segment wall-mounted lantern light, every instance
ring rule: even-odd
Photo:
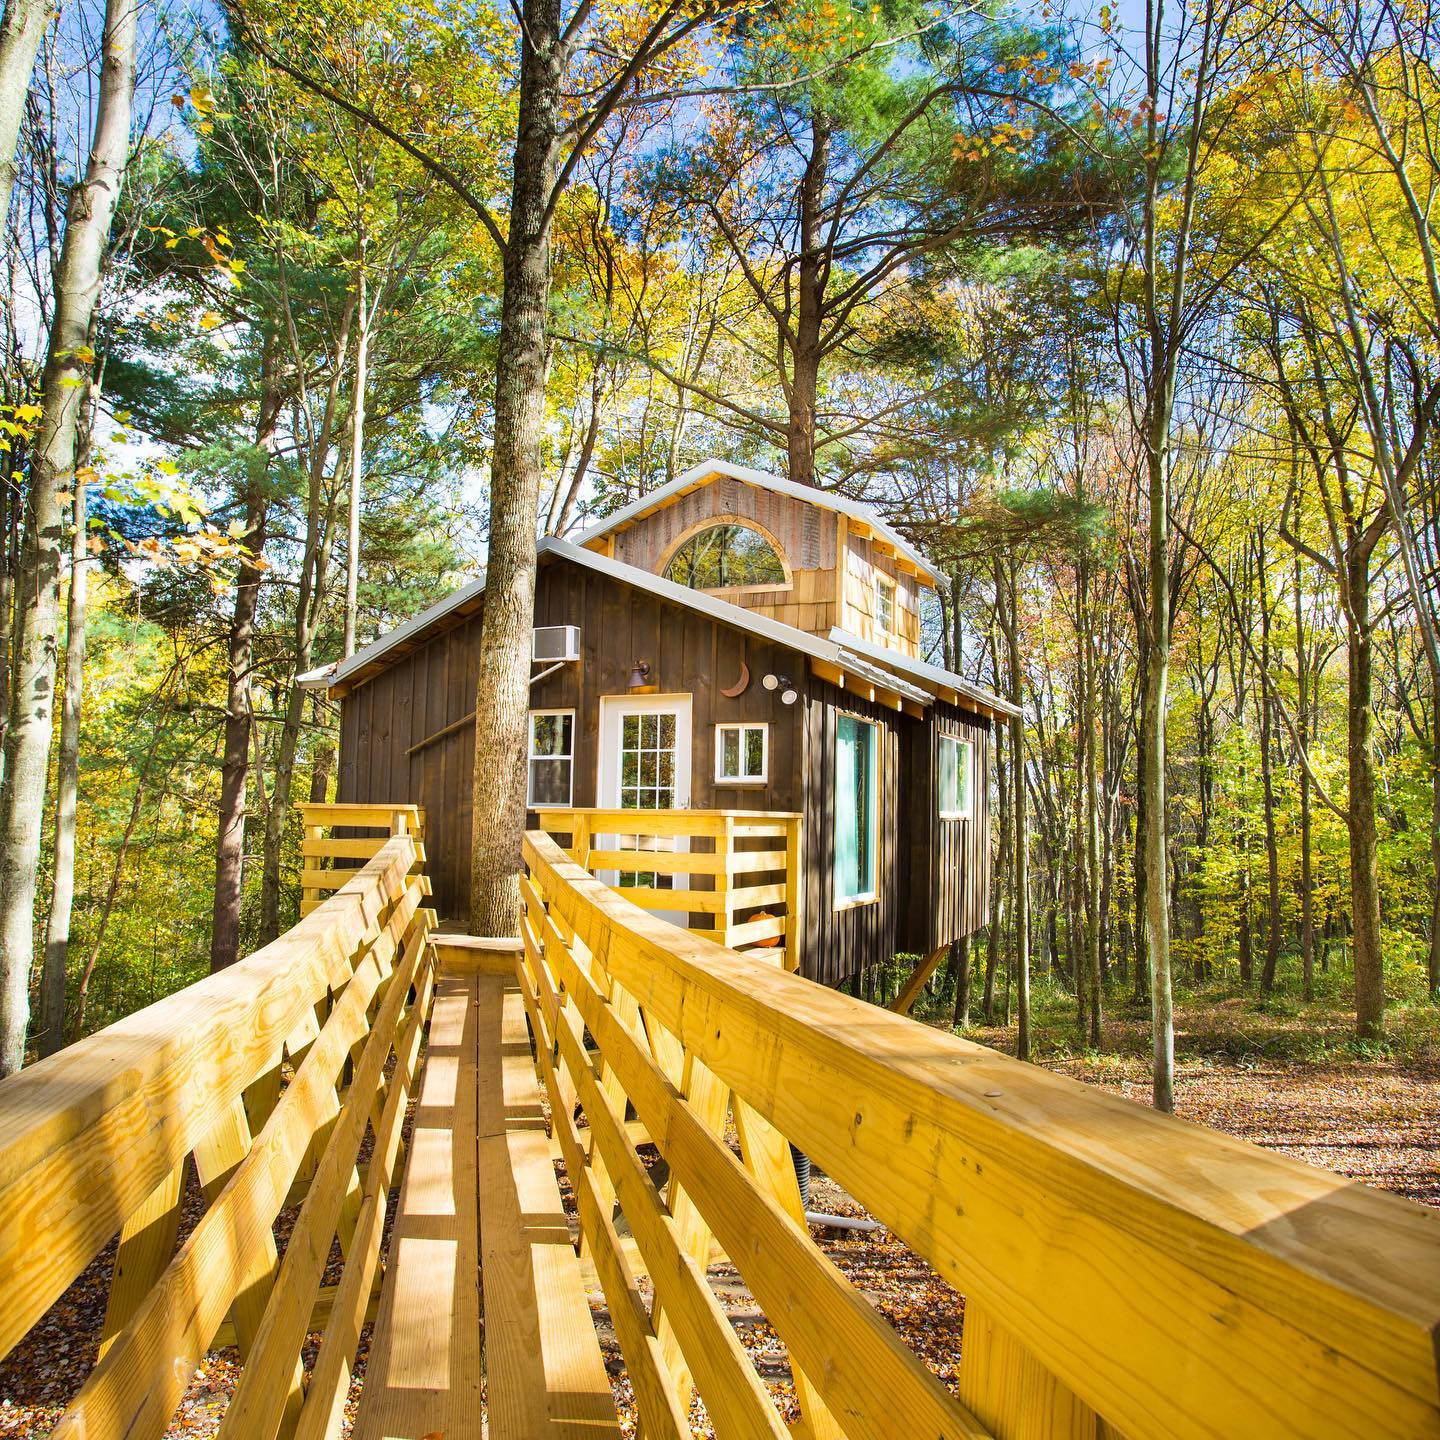
[[[644,693],[651,691],[656,688],[651,682],[651,665],[643,659],[637,659],[632,666],[628,682],[628,688],[631,692]]]

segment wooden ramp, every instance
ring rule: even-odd
[[[619,1437],[617,1415],[552,1165],[522,1002],[513,979],[491,973],[442,976],[437,985],[428,1050],[382,1296],[354,1433],[356,1440],[418,1440],[438,1433],[450,1440],[520,1437]],[[482,1433],[482,1391],[489,1428]]]

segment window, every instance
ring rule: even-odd
[[[721,724],[716,726],[715,753],[716,757],[715,778],[717,784],[762,784],[768,778],[768,724]]]
[[[836,903],[843,904],[876,898],[876,858],[878,835],[878,764],[879,738],[878,725],[849,715],[840,715],[837,722],[836,747],[835,845]]]
[[[889,633],[894,627],[894,621],[896,586],[893,581],[880,577],[877,582],[877,625],[882,632]]]
[[[759,531],[749,526],[731,522],[720,522],[702,529],[682,543],[666,567],[664,577],[689,588],[702,590],[769,585],[787,585],[788,579],[783,561],[769,540]]]
[[[575,712],[571,710],[538,710],[530,712],[527,806],[532,809],[570,806],[572,802]]]
[[[954,736],[940,735],[938,746],[938,787],[939,811],[942,818],[965,818],[971,814],[972,743]]]

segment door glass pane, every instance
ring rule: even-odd
[[[622,808],[641,809],[674,809],[677,780],[677,724],[674,712],[642,712],[623,716],[621,730],[619,803]]]

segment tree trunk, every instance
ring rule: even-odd
[[[952,1020],[952,1029],[965,1030],[969,1028],[973,975],[971,938],[967,936],[955,942],[956,958],[956,989],[954,1010]]]
[[[273,344],[268,339],[262,352],[260,398],[255,443],[258,453],[246,482],[244,543],[248,552],[237,573],[235,602],[228,638],[227,695],[218,824],[210,965],[213,973],[232,965],[239,957],[243,889],[244,854],[247,823],[246,795],[250,764],[253,717],[252,677],[254,624],[262,578],[269,505],[268,460],[273,451],[282,395],[275,381]]]
[[[1428,955],[1428,994],[1433,1001],[1440,1002],[1440,686],[1432,698],[1431,745],[1432,813],[1431,848],[1431,925]]]
[[[812,150],[800,182],[800,248],[798,263],[795,330],[790,342],[792,364],[788,400],[788,478],[797,484],[816,484],[816,414],[824,293],[829,278],[822,237],[822,210],[830,147],[831,127],[828,118],[818,111],[812,118]]]
[[[313,439],[308,471],[306,538],[296,604],[294,628],[294,668],[290,676],[276,757],[273,787],[265,817],[263,843],[260,918],[257,940],[264,946],[279,935],[280,877],[283,842],[289,818],[292,783],[306,697],[297,680],[310,667],[313,641],[325,593],[329,562],[333,506],[323,504],[323,480],[331,449],[342,372],[356,310],[356,296],[352,290],[341,316],[332,357],[333,366],[318,436]]]
[[[14,706],[6,736],[5,786],[0,801],[0,1077],[18,1070],[23,1062],[34,939],[34,908],[53,713],[63,526],[59,496],[73,484],[77,426],[93,358],[86,344],[100,292],[104,255],[128,154],[138,13],[134,0],[107,0],[94,134],[83,181],[73,189],[56,284],[53,319],[42,386],[42,415],[31,462],[29,496],[15,627]]]
[[[335,756],[334,744],[324,743],[316,752],[312,768],[309,799],[311,804],[323,804],[327,802],[330,778]]]
[[[543,420],[547,341],[546,331],[551,279],[549,201],[553,183],[563,64],[559,0],[533,0],[525,5],[526,34],[522,48],[518,124],[497,356],[488,565],[476,698],[470,920],[473,933],[498,936],[517,935],[526,793],[525,755],[536,566],[536,526],[542,475],[540,447]]]
[[[355,652],[358,609],[358,577],[361,542],[361,516],[364,464],[365,402],[368,377],[368,358],[370,334],[370,319],[368,311],[364,237],[362,233],[356,277],[357,316],[357,333],[352,405],[351,461],[348,506],[346,582],[344,624],[344,656],[348,658]]]
[[[1013,874],[1014,970],[1019,1022],[1017,1041],[1017,1058],[1028,1061],[1031,1056],[1031,1030],[1029,952],[1028,840],[1026,810],[1024,719],[1017,715],[1009,721],[1012,774],[1012,793],[1014,856]],[[1008,652],[1009,699],[1018,708],[1023,702],[1023,681],[1019,643],[1018,586],[1015,558],[1012,554],[1008,559],[1007,598],[1002,617]]]
[[[87,596],[86,485],[81,473],[89,464],[96,398],[90,395],[83,434],[77,447],[77,474],[74,488],[70,567],[71,575],[67,609],[65,676],[62,703],[54,830],[54,867],[41,986],[37,1050],[42,1059],[63,1046],[67,967],[74,891],[74,873],[81,709],[83,695]]]
[[[1168,469],[1169,457],[1169,406],[1159,405],[1164,418],[1152,430],[1147,447],[1149,495],[1149,621],[1148,671],[1143,719],[1144,735],[1142,782],[1145,812],[1143,844],[1148,952],[1152,1014],[1153,1104],[1158,1111],[1174,1112],[1174,1051],[1168,894],[1168,841],[1166,781],[1166,725],[1170,654]]]
[[[1348,670],[1347,724],[1348,758],[1348,821],[1357,1035],[1362,1038],[1380,1038],[1383,1034],[1385,1005],[1376,837],[1372,694],[1373,643],[1369,613],[1369,579],[1367,559],[1355,546],[1347,562]]]
[[[7,0],[0,26],[0,235],[6,232],[11,195],[18,170],[16,156],[19,134],[31,79],[42,38],[53,9],[48,0]]]
[[[1299,767],[1301,873],[1301,937],[1303,998],[1307,1003],[1313,999],[1315,948],[1315,932],[1312,864],[1312,829],[1310,775],[1302,763]],[[1296,726],[1301,744],[1308,744],[1310,731],[1308,649],[1304,625],[1300,555],[1297,549],[1294,560],[1294,595],[1297,691]],[[1440,829],[1436,830],[1432,844],[1440,848]],[[1440,821],[1440,802],[1435,817]]]
[[[998,789],[999,832],[995,863],[992,874],[990,916],[982,997],[982,1012],[985,1025],[994,1026],[995,981],[1005,918],[1005,896],[1011,859],[1010,838],[1011,812],[1008,799],[1008,776],[1006,730],[996,730],[994,763]],[[992,630],[992,654],[994,636]]]
[[[1261,970],[1260,987],[1262,994],[1270,994],[1275,986],[1281,937],[1280,886],[1272,755],[1273,737],[1272,702],[1267,688],[1261,699],[1261,732],[1260,736],[1263,804],[1267,866],[1267,923],[1265,955]],[[1262,641],[1262,663],[1268,664],[1268,618],[1263,625],[1265,637]]]
[[[1083,572],[1081,615],[1086,621],[1082,628],[1080,649],[1084,672],[1082,691],[1082,733],[1085,749],[1084,843],[1086,884],[1084,896],[1086,925],[1086,958],[1090,990],[1089,1044],[1098,1051],[1102,1044],[1103,1005],[1101,989],[1101,918],[1098,892],[1100,808],[1096,726],[1094,638],[1088,603],[1088,557],[1082,557],[1081,566]]]

